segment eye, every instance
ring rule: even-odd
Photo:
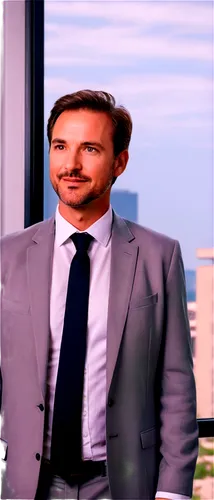
[[[91,146],[87,146],[86,148],[88,151],[89,152],[98,151],[97,150],[97,149]],[[94,151],[92,151],[92,150],[93,150]]]
[[[55,150],[59,149],[57,150],[63,150],[65,146],[61,144],[57,144],[59,145],[55,145],[54,148]]]

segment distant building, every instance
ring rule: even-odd
[[[127,190],[119,190],[113,189],[111,192],[111,204],[116,213],[122,217],[131,221],[136,222],[138,221],[138,194]]]
[[[186,271],[185,269],[186,290],[187,292],[187,302],[193,303],[196,302],[196,271],[187,269]]]
[[[195,366],[196,345],[196,326],[197,328],[196,321],[196,302],[188,302],[187,304],[189,321],[190,327],[191,336],[192,348],[193,360]]]
[[[210,418],[214,416],[214,346],[214,317],[213,313],[214,309],[214,248],[212,249],[198,249],[197,254],[197,258],[210,261],[207,265],[201,265],[197,268],[196,277],[196,302],[197,306],[196,317],[196,335],[195,358],[195,372],[197,396],[197,413],[200,418],[206,417]]]
[[[196,271],[194,270],[185,270],[186,289],[187,297],[187,305],[189,322],[190,326],[191,340],[192,347],[193,361],[195,365],[196,343],[196,310],[197,306],[196,301]]]

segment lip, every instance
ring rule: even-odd
[[[79,183],[86,182],[86,181],[81,179],[68,177],[63,177],[62,180],[66,182],[72,183],[76,183],[74,184]]]

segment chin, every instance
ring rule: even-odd
[[[63,192],[59,190],[58,190],[57,194],[62,203],[73,208],[76,208],[85,206],[98,199],[102,196],[103,193],[90,192],[86,194],[78,194],[76,190],[71,193],[67,192],[69,191]]]
[[[61,196],[60,198],[61,202],[67,206],[69,206],[73,208],[77,208],[82,206],[88,203],[86,200],[82,199],[73,198],[65,196]]]

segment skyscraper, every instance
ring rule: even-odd
[[[214,248],[212,249],[198,249],[197,256],[199,259],[208,260],[208,265],[199,265],[197,269],[196,292],[197,311],[196,318],[196,337],[195,360],[195,370],[197,394],[197,399],[198,417],[208,417],[210,418],[214,416],[214,357],[214,352],[213,348],[214,344],[214,319],[213,315],[214,295],[214,268],[213,264],[214,260]]]
[[[111,203],[113,208],[117,214],[126,219],[136,222],[138,221],[138,194],[127,190],[119,190],[113,189],[111,192]]]

